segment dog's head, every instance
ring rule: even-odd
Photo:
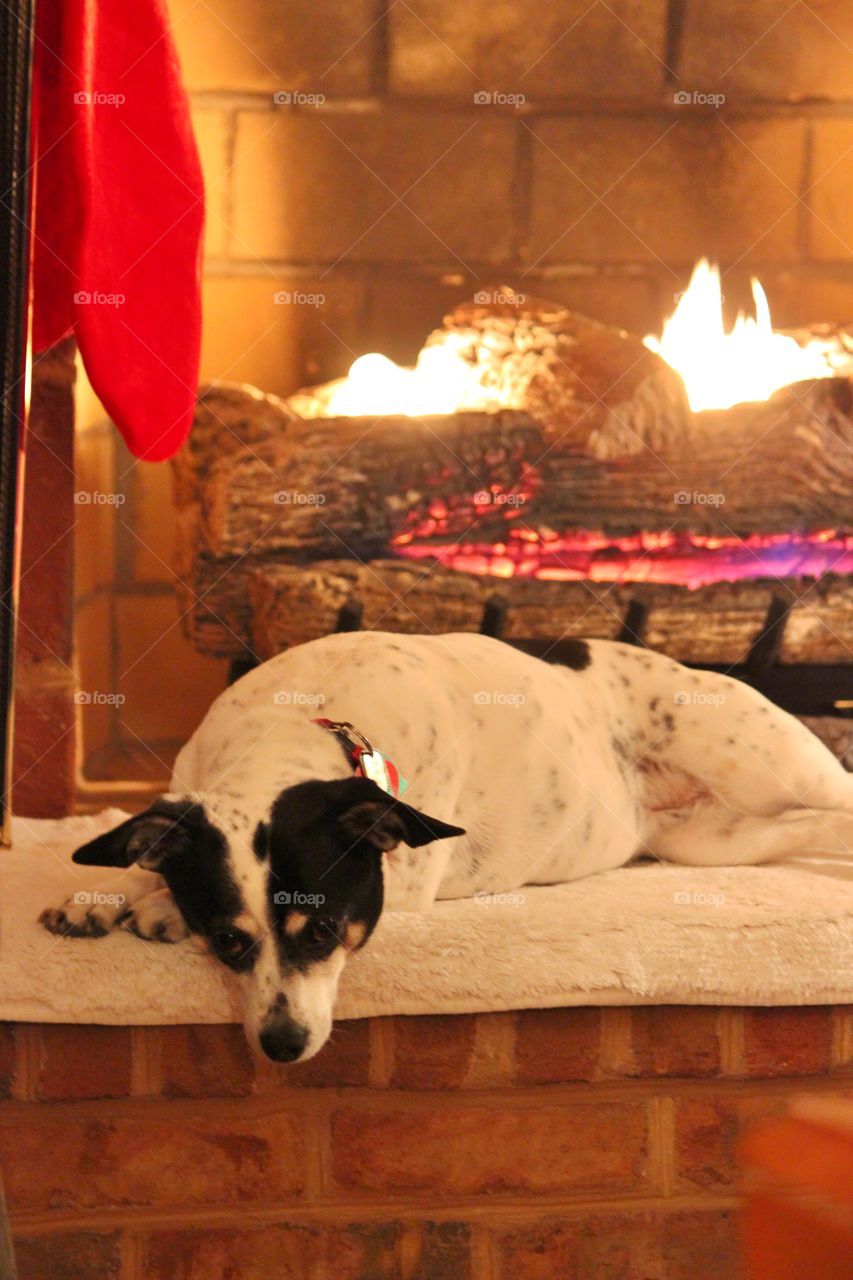
[[[214,808],[200,800],[164,797],[144,812],[79,848],[73,860],[84,865],[140,866],[163,876],[190,931],[205,938],[213,955],[243,979],[245,1023],[249,1040],[273,1060],[289,1062],[314,1056],[329,1036],[337,984],[347,956],[365,944],[377,924],[383,905],[382,855],[403,842],[413,848],[464,832],[392,798],[367,778],[302,783],[281,791],[270,811],[248,832],[218,818]]]

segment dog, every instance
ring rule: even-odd
[[[330,1034],[336,989],[346,958],[367,943],[384,909],[423,911],[439,900],[559,883],[622,866],[643,853],[688,866],[756,864],[805,850],[841,855],[853,848],[853,777],[801,723],[734,678],[689,669],[652,651],[611,641],[569,641],[566,665],[550,665],[497,640],[474,634],[419,636],[359,632],[336,634],[291,649],[254,669],[221,694],[176,760],[170,791],[143,812],[77,849],[74,862],[123,869],[90,907],[70,899],[41,913],[52,933],[93,938],[120,926],[145,939],[168,942],[199,934],[217,959],[241,978],[247,1038],[276,1062],[294,1062],[316,1054]]]

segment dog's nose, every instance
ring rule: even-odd
[[[262,1050],[271,1059],[278,1062],[292,1062],[298,1059],[304,1051],[308,1038],[308,1030],[288,1017],[282,1017],[266,1025],[260,1033],[259,1039]]]

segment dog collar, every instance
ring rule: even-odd
[[[393,763],[374,748],[366,737],[349,722],[335,722],[325,718],[314,718],[312,722],[334,734],[341,745],[355,775],[368,778],[395,799],[400,799],[408,787],[408,783]]]

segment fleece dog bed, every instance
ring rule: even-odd
[[[525,888],[502,899],[446,901],[427,914],[386,913],[368,947],[349,962],[342,980],[337,1017],[350,1018],[389,1014],[449,1013],[597,1004],[809,1005],[853,1002],[853,860],[828,862],[804,857],[776,866],[694,869],[645,862],[558,887]],[[105,869],[75,867],[69,856],[78,845],[128,816],[113,809],[98,815],[51,821],[15,819],[13,849],[0,851],[0,1018],[8,1020],[121,1024],[218,1023],[240,1020],[233,978],[192,939],[174,946],[142,942],[122,930],[99,940],[53,938],[36,921],[41,908],[69,894],[104,886]]]

